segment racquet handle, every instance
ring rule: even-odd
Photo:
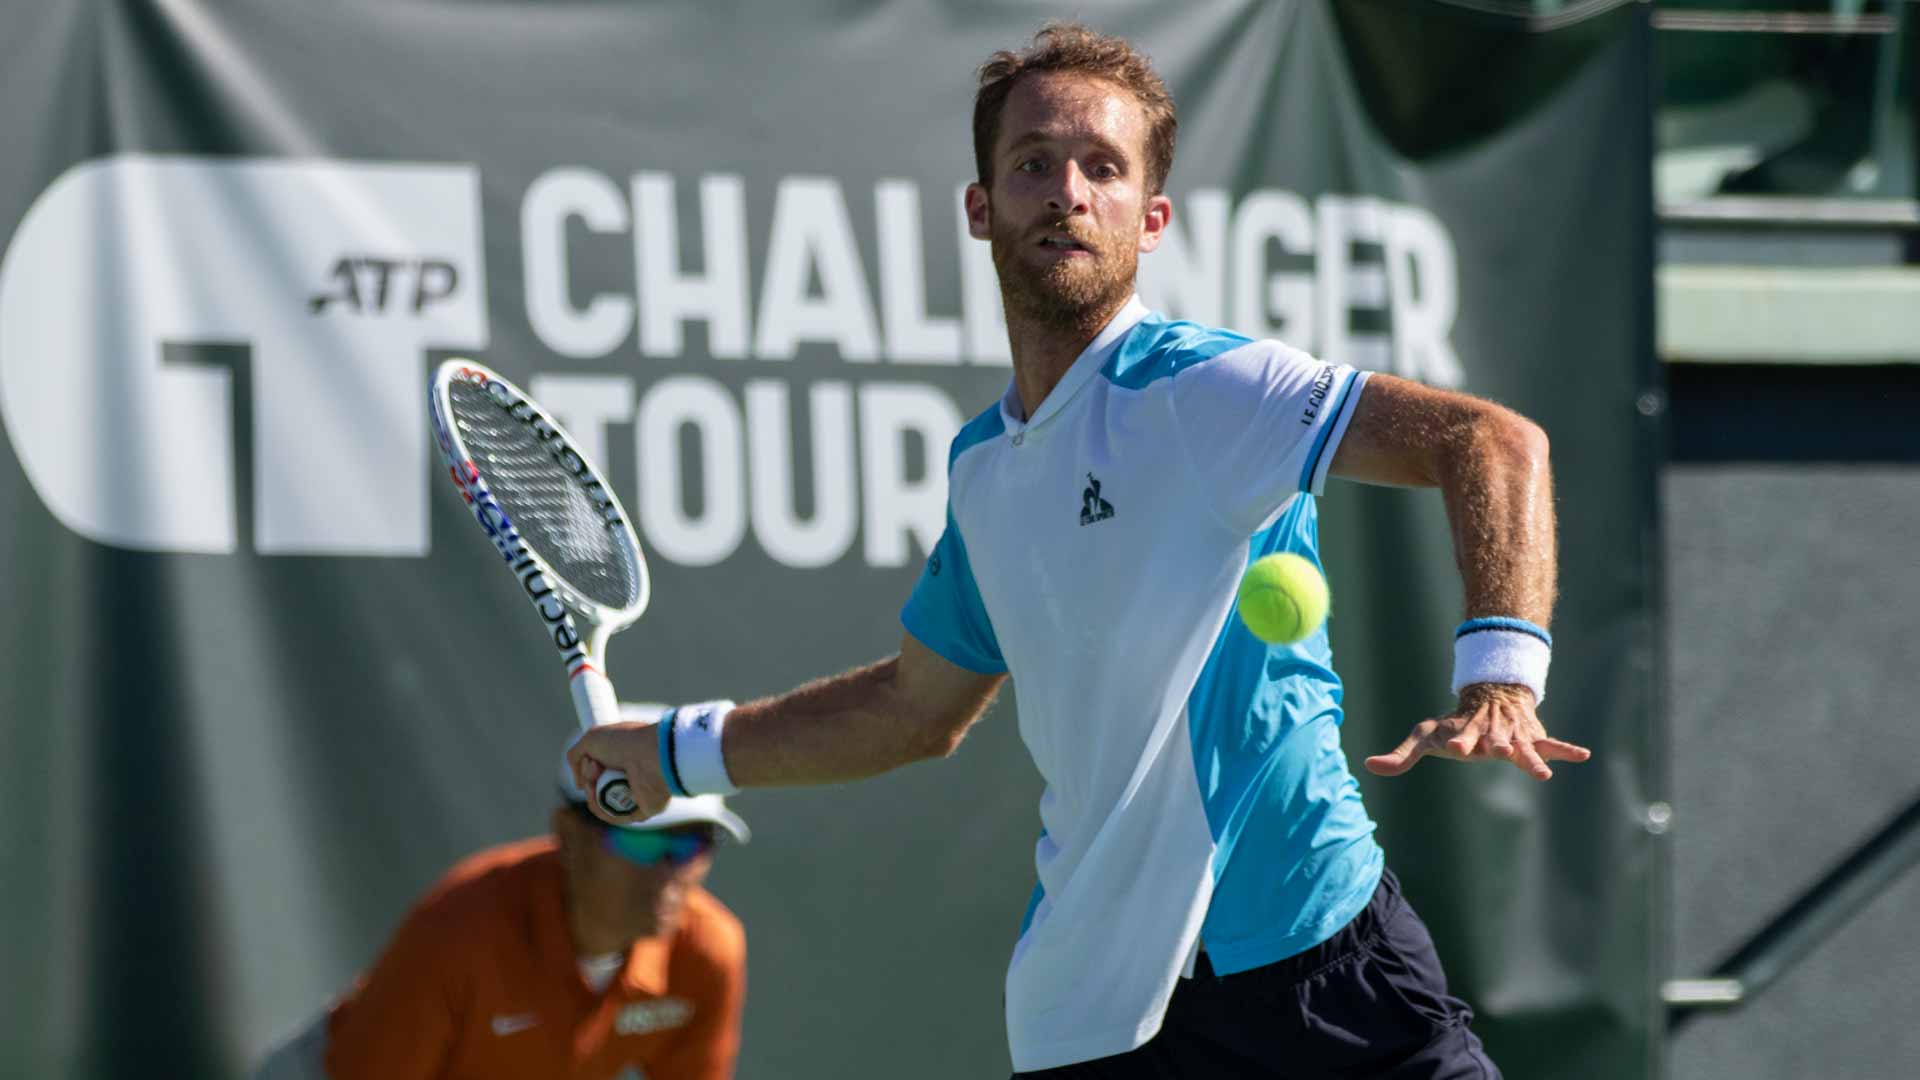
[[[591,664],[583,663],[570,675],[569,686],[579,725],[582,731],[621,720],[620,706],[610,680]]]
[[[604,724],[621,720],[619,704],[610,680],[590,664],[583,664],[574,671],[570,681],[570,689],[581,729],[585,731]],[[615,770],[607,770],[600,775],[595,786],[595,799],[599,806],[609,814],[620,816],[632,813],[637,807],[625,774]]]
[[[616,816],[632,813],[637,807],[624,774],[614,769],[602,772],[596,783],[596,800],[605,811]]]

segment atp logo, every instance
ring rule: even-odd
[[[347,255],[337,259],[327,276],[333,284],[333,291],[316,294],[307,301],[310,312],[318,316],[336,305],[357,314],[386,312],[391,297],[408,304],[411,312],[417,316],[430,304],[446,301],[452,295],[459,281],[458,272],[453,262],[443,259],[397,259],[366,255]],[[405,302],[396,298],[410,296]]]
[[[425,460],[427,369],[431,351],[484,351],[489,339],[478,170],[472,166],[270,159],[216,159],[126,154],[81,163],[55,180],[26,213],[0,261],[0,418],[31,486],[58,521],[85,538],[122,548],[168,552],[418,556],[429,549],[428,469],[395,466]]]

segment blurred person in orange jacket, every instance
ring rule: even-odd
[[[551,835],[489,848],[458,863],[413,906],[372,968],[318,1020],[265,1058],[253,1080],[482,1080],[538,1076],[602,1080],[724,1080],[733,1076],[745,988],[745,936],[739,919],[703,887],[721,831],[744,843],[750,830],[719,796],[676,798],[664,813],[633,826],[608,826],[595,818],[569,776],[562,776],[565,804],[553,810]]]

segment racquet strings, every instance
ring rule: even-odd
[[[630,607],[641,597],[641,572],[634,554],[618,535],[620,530],[608,527],[598,506],[586,495],[577,479],[566,472],[528,424],[511,417],[479,384],[454,379],[447,388],[453,421],[483,479],[528,546],[544,560],[563,585],[592,603],[616,611]]]

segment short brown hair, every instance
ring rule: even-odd
[[[1148,125],[1146,175],[1148,194],[1161,194],[1172,165],[1177,127],[1173,100],[1148,58],[1124,39],[1100,33],[1078,23],[1050,22],[1035,34],[1032,47],[1018,53],[1004,50],[994,53],[978,71],[979,82],[973,116],[973,134],[978,178],[983,187],[992,184],[991,157],[1007,98],[1021,76],[1037,72],[1068,72],[1107,80],[1131,92],[1142,106]]]

